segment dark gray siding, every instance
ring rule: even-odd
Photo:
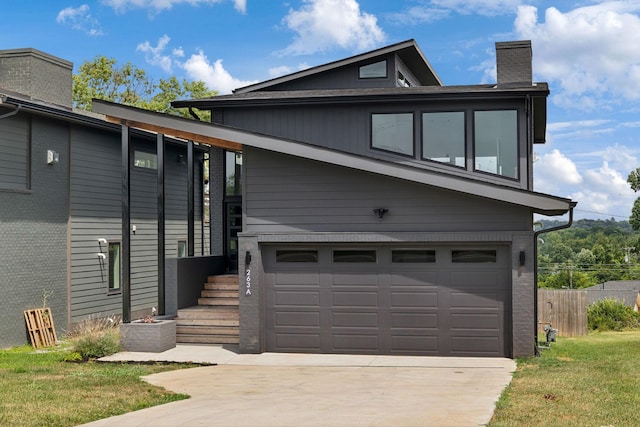
[[[494,102],[478,102],[472,106],[467,102],[424,102],[359,105],[326,105],[284,106],[264,108],[227,109],[223,112],[224,124],[237,128],[324,147],[335,150],[431,170],[438,170],[453,175],[464,176],[483,181],[525,189],[529,188],[528,159],[529,151],[526,140],[526,116],[524,112],[524,99]],[[491,174],[474,172],[473,131],[473,110],[517,109],[519,113],[519,181],[504,178]],[[452,167],[441,163],[422,160],[421,114],[428,111],[466,111],[466,123],[467,145],[466,149],[467,169]],[[370,117],[372,113],[414,113],[414,157],[410,157],[373,149],[371,147]]]
[[[72,322],[81,320],[84,316],[121,314],[122,300],[120,294],[108,295],[108,264],[101,261],[97,254],[107,250],[106,246],[99,247],[98,239],[103,238],[109,241],[121,241],[121,167],[119,134],[115,133],[100,132],[87,128],[74,127],[72,131],[71,146],[71,275],[71,297],[70,301]]]
[[[397,86],[395,75],[395,56],[392,54],[385,57],[377,57],[376,59],[349,65],[317,74],[268,87],[266,90],[273,91],[308,90],[343,89],[392,87]],[[378,62],[385,59],[387,60],[387,78],[359,79],[359,66],[374,62]]]
[[[0,189],[24,190],[28,188],[28,180],[27,176],[28,172],[29,148],[29,116],[24,113],[19,114],[0,119]],[[11,111],[8,109],[0,108],[0,116]]]
[[[0,190],[0,289],[3,295],[0,301],[0,349],[23,344],[28,341],[22,310],[42,307],[45,302],[52,310],[58,335],[67,329],[67,268],[68,172],[68,126],[47,119],[33,118],[31,125],[31,191],[20,192]],[[22,113],[19,119],[21,123],[13,132],[16,139],[27,141],[29,129],[25,124],[28,120]],[[47,165],[45,152],[49,149],[60,152],[60,163],[53,165]],[[0,120],[0,128],[6,125],[5,120]],[[4,132],[0,130],[0,139]]]
[[[106,251],[106,247],[99,247],[98,239],[103,238],[109,241],[121,241],[121,142],[119,133],[99,132],[90,129],[74,128],[72,140],[71,202],[72,226],[71,297],[72,322],[88,315],[104,315],[121,314],[122,302],[121,294],[108,294],[108,265],[101,261],[97,254]],[[151,307],[157,306],[158,285],[157,242],[157,170],[131,166],[131,225],[136,227],[136,232],[131,234],[131,308],[133,312],[150,312]],[[187,184],[186,147],[167,143],[166,154],[165,185],[166,257],[177,256],[177,239],[187,239]],[[144,140],[138,137],[132,140],[133,149],[155,153],[155,139]],[[196,253],[200,253],[201,243],[200,221],[196,221],[195,230]],[[196,185],[196,216],[201,218],[201,187]],[[196,182],[200,181],[200,168],[196,166]],[[184,165],[179,155],[185,159]]]
[[[531,215],[528,209],[508,204],[456,193],[431,187],[336,166],[245,147],[244,160],[246,181],[245,194],[246,230],[252,232],[323,231],[380,232],[423,231],[486,231],[531,230]],[[372,211],[377,208],[386,208],[390,212],[380,220]]]
[[[188,240],[188,175],[186,158],[187,152],[184,146],[168,144],[166,151],[165,174],[165,248],[167,257],[177,257],[178,240]],[[194,210],[195,214],[194,237],[194,248],[195,255],[201,254],[202,248],[201,228],[202,224],[202,205],[203,189],[197,183],[202,182],[201,153],[195,152],[194,173],[196,185],[194,185]],[[205,255],[208,251],[208,244],[205,244]],[[205,232],[205,242],[208,240]]]

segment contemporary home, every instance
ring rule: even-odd
[[[574,201],[533,191],[533,146],[545,142],[547,84],[532,82],[532,55],[530,42],[496,43],[497,84],[445,87],[415,42],[411,40],[242,88],[230,95],[174,102],[174,107],[211,111],[211,124],[95,100],[93,110],[121,153],[113,157],[114,183],[119,179],[112,212],[113,234],[103,236],[101,229],[66,230],[68,307],[74,321],[74,302],[82,295],[74,269],[76,253],[96,262],[99,242],[120,239],[120,305],[106,306],[102,295],[88,293],[83,301],[96,301],[93,307],[123,315],[125,321],[153,302],[165,316],[186,317],[187,304],[236,325],[240,352],[294,352],[526,357],[535,353],[536,329],[534,214],[560,215],[573,211]],[[199,253],[189,250],[185,258],[170,250],[180,243],[166,232],[168,207],[178,194],[169,195],[174,165],[169,143],[186,152],[186,196],[197,195],[196,152],[208,160],[209,211],[202,222]],[[238,311],[204,306],[206,288],[201,290],[209,274],[236,273],[239,281]],[[90,178],[75,172],[75,152],[87,151],[79,160],[90,162],[89,170],[101,170],[93,140],[75,143],[71,137],[68,168],[69,204],[84,203],[78,186],[93,194]],[[136,257],[141,220],[148,219],[148,244],[155,260],[149,262],[149,286],[140,285],[134,270],[142,265]],[[185,244],[191,247],[198,241],[194,204],[187,199]],[[136,145],[155,167],[145,184],[136,164]],[[68,210],[68,225],[90,222],[83,210]],[[157,297],[141,300],[142,289],[154,289]],[[92,289],[99,281],[94,271],[85,286]],[[95,213],[96,226],[107,221]],[[72,246],[84,235],[84,246]],[[87,204],[98,207],[98,197]],[[105,261],[119,258],[105,254]]]

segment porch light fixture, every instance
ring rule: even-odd
[[[57,164],[59,161],[59,153],[53,150],[47,150],[47,164],[50,165]]]
[[[519,264],[520,266],[524,266],[525,264],[525,251],[520,251],[519,256]]]
[[[378,218],[382,219],[389,211],[388,209],[384,208],[377,208],[372,211],[377,215],[378,215]]]

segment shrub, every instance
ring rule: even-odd
[[[87,360],[106,356],[117,353],[120,349],[120,341],[119,322],[111,318],[88,318],[75,325],[74,329],[68,334],[71,344],[71,352],[78,353],[82,360]]]
[[[588,326],[590,330],[608,331],[608,330],[617,331],[640,327],[640,314],[636,312],[630,307],[626,306],[623,302],[611,298],[607,298],[590,304],[587,310],[588,322]]]

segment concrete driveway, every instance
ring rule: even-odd
[[[189,394],[192,398],[86,424],[93,427],[108,426],[304,426],[482,426],[489,422],[501,392],[510,381],[515,367],[514,360],[498,358],[455,358],[278,354],[267,353],[260,355],[234,355],[219,365],[159,373],[144,378],[150,383],[177,392]],[[140,354],[129,353],[128,360],[136,360]],[[128,359],[120,353],[120,360]]]

